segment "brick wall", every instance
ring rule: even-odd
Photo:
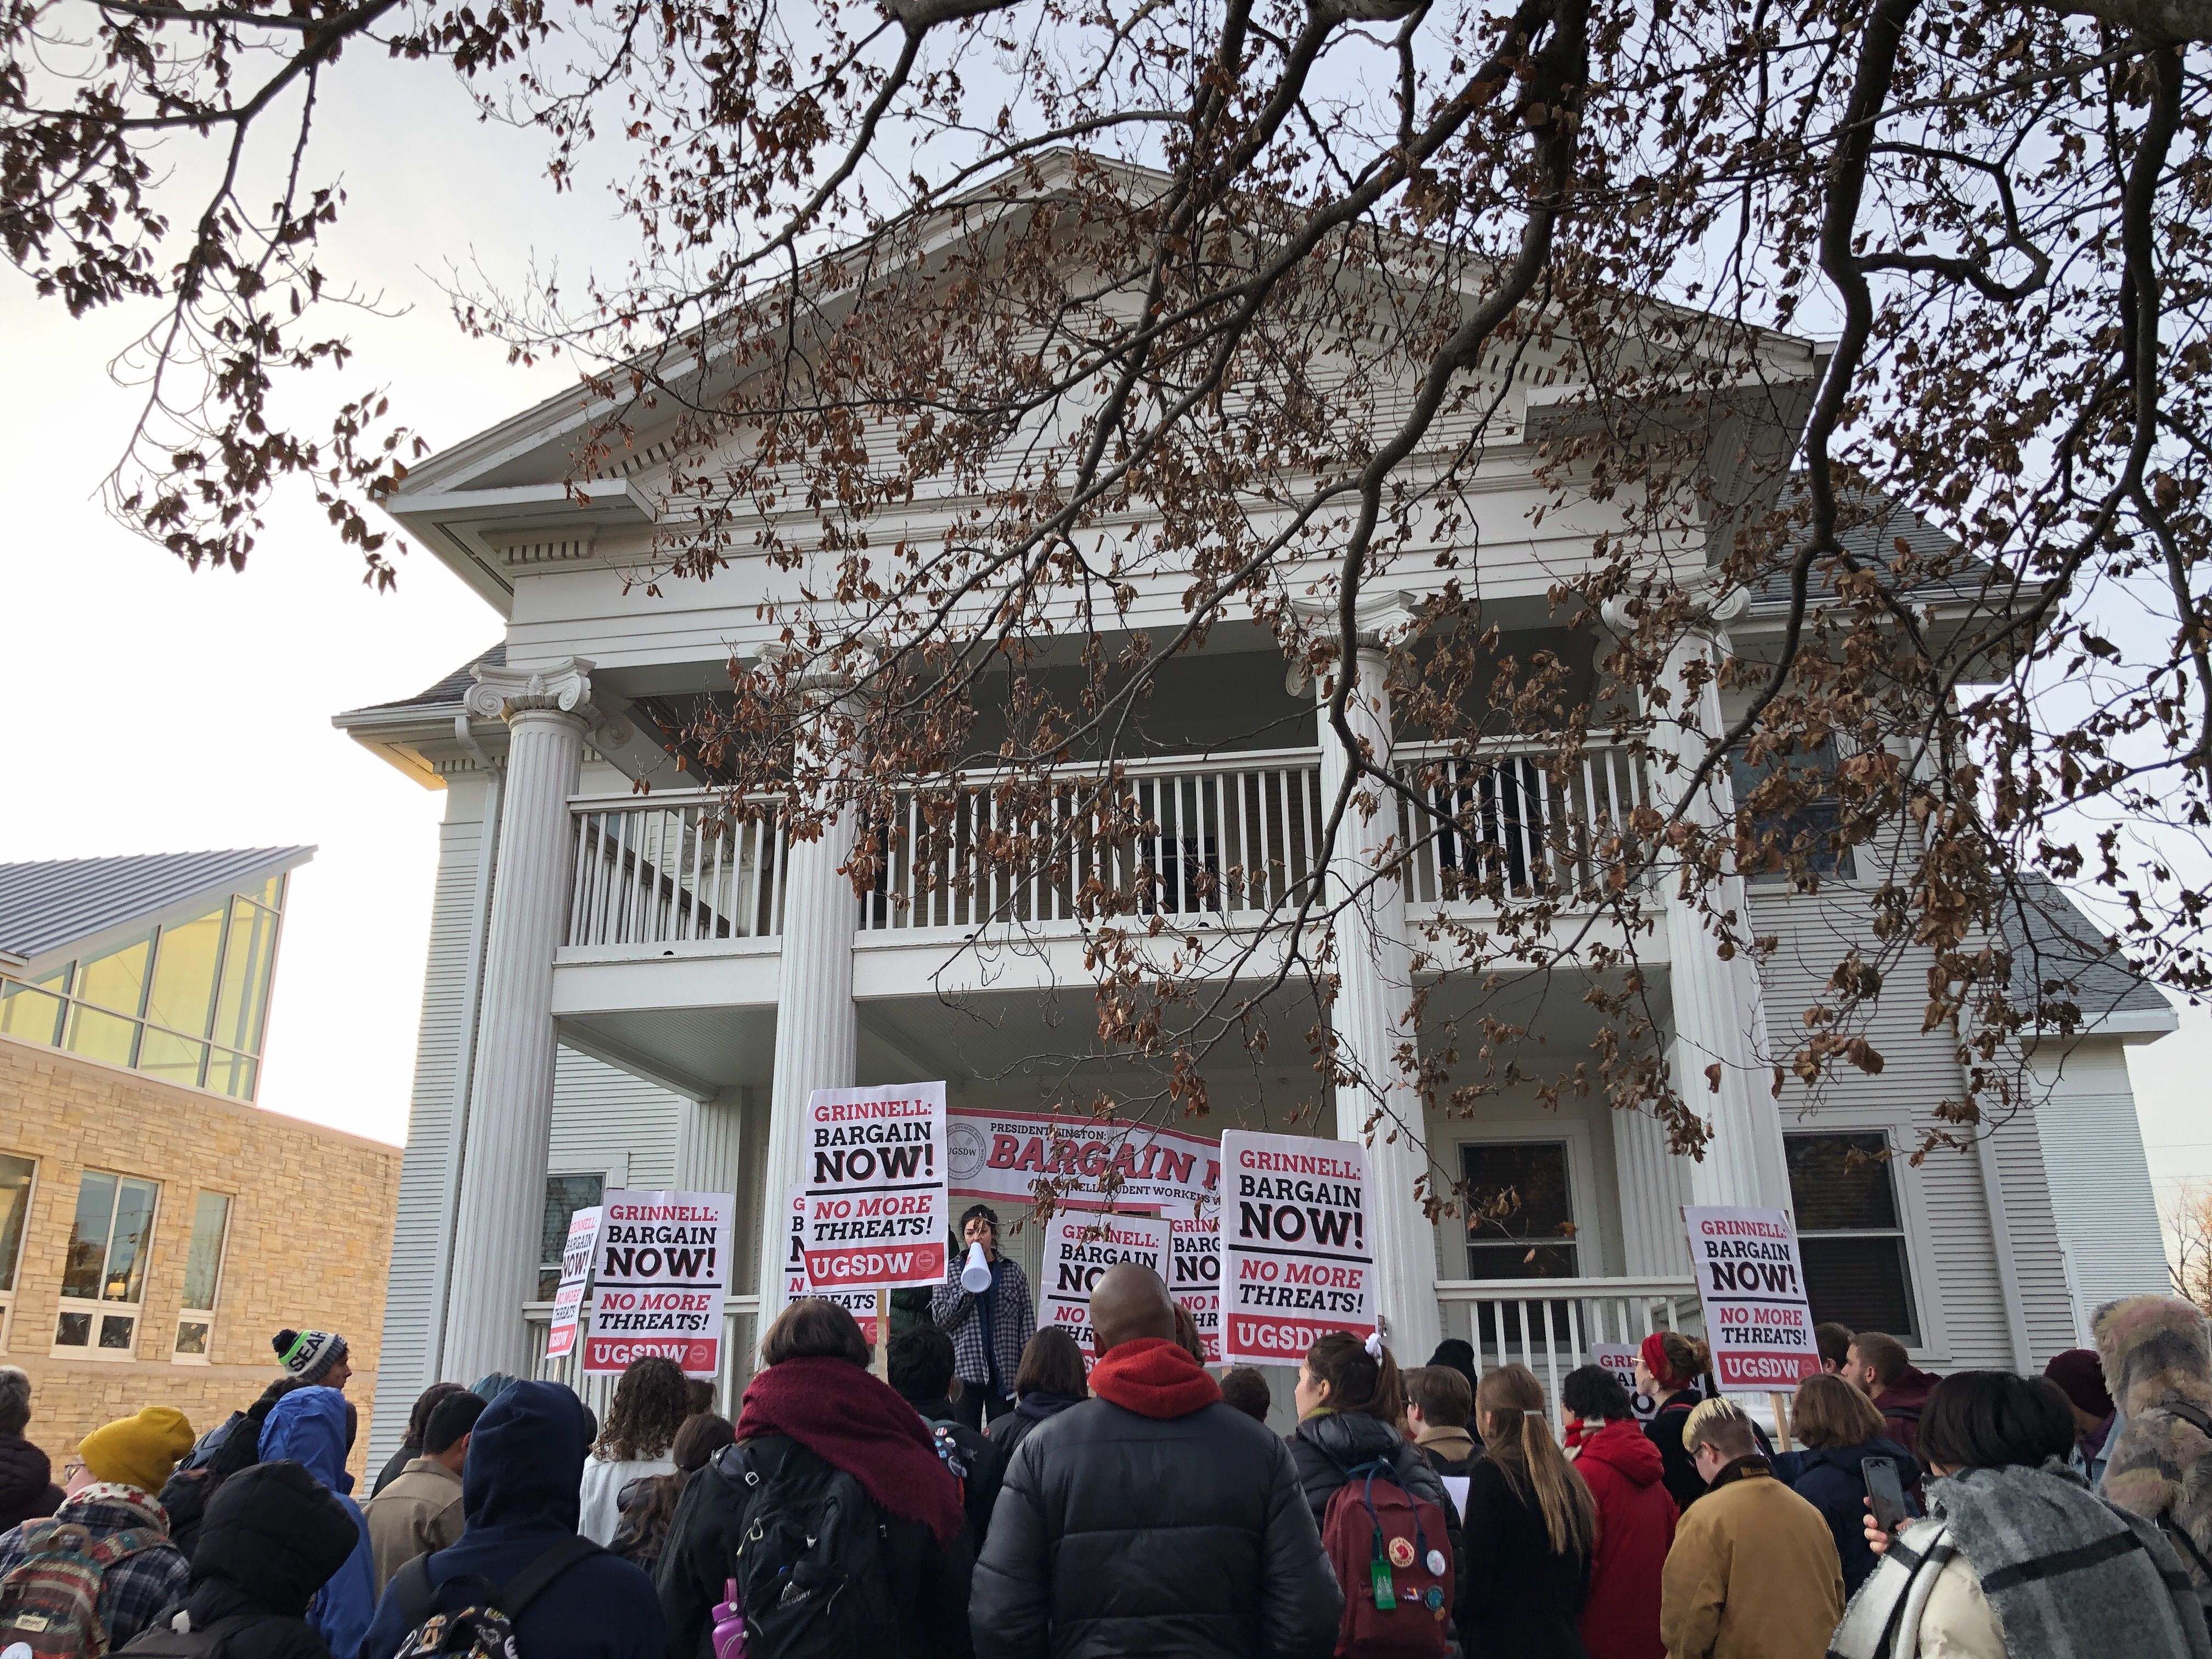
[[[0,1038],[0,1150],[37,1160],[35,1185],[1,1358],[27,1371],[34,1386],[30,1436],[60,1468],[83,1432],[151,1403],[178,1407],[201,1431],[247,1403],[278,1374],[270,1339],[282,1328],[337,1329],[348,1339],[355,1373],[346,1389],[362,1419],[353,1463],[358,1475],[364,1464],[400,1163],[400,1150],[35,1045]],[[161,1185],[134,1358],[127,1362],[52,1357],[61,1280],[82,1170],[88,1168],[149,1178]],[[204,1189],[228,1193],[233,1202],[209,1364],[180,1364],[171,1360],[197,1194]]]

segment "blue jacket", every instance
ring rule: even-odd
[[[315,1595],[307,1609],[307,1619],[324,1638],[334,1659],[353,1659],[368,1627],[376,1601],[375,1578],[368,1530],[360,1509],[349,1494],[353,1482],[344,1468],[348,1450],[347,1408],[343,1395],[336,1389],[310,1385],[285,1394],[270,1409],[262,1428],[258,1454],[262,1462],[287,1458],[297,1462],[336,1497],[355,1523],[357,1541],[352,1553]]]
[[[465,1533],[458,1542],[426,1558],[433,1589],[457,1577],[476,1577],[495,1586],[510,1581],[579,1525],[580,1480],[588,1445],[586,1409],[572,1392],[558,1384],[530,1381],[514,1383],[481,1415],[473,1431],[464,1472]],[[651,1581],[638,1567],[610,1553],[601,1553],[578,1563],[556,1577],[515,1620],[517,1646],[531,1659],[664,1659],[667,1641],[660,1602]],[[409,1632],[403,1610],[389,1586],[361,1650],[361,1659],[392,1659]]]
[[[1856,1591],[1874,1570],[1876,1559],[1866,1542],[1863,1528],[1867,1491],[1861,1465],[1869,1458],[1888,1458],[1895,1463],[1910,1501],[1918,1468],[1911,1453],[1887,1437],[1878,1437],[1851,1447],[1812,1449],[1780,1455],[1772,1460],[1776,1475],[1821,1512],[1835,1540],[1847,1596]]]

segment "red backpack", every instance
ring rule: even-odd
[[[1439,1504],[1407,1492],[1390,1464],[1378,1460],[1353,1468],[1324,1509],[1321,1540],[1343,1590],[1344,1607],[1335,1651],[1340,1659],[1437,1659],[1448,1650],[1454,1604],[1455,1568],[1445,1516]]]
[[[109,1649],[109,1635],[97,1608],[106,1571],[124,1558],[167,1541],[161,1531],[149,1528],[131,1528],[96,1538],[78,1522],[49,1520],[26,1524],[21,1534],[21,1560],[0,1580],[0,1647],[26,1644],[36,1659],[97,1659]]]

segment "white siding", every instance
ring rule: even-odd
[[[581,1054],[564,1048],[558,1054],[549,1170],[564,1173],[616,1171],[633,1187],[653,1188],[673,1184],[676,1144],[683,1098]]]
[[[2038,1054],[2035,1068],[2050,1090],[2035,1118],[2057,1231],[2070,1260],[2082,1316],[2102,1303],[2124,1295],[2169,1291],[2166,1253],[2123,1045],[2117,1038],[2084,1038],[2062,1058]]]

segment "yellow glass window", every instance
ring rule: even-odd
[[[131,1066],[139,1027],[136,1022],[81,1004],[72,1006],[64,1047],[87,1058],[125,1066]]]
[[[0,981],[0,1034],[50,1046],[57,1042],[63,1005],[60,998],[13,981]]]
[[[214,1039],[226,1047],[253,1054],[258,1051],[276,945],[277,920],[275,915],[241,898],[233,900],[217,999]]]
[[[250,1057],[216,1048],[211,1050],[209,1068],[204,1086],[210,1091],[241,1099],[252,1099],[254,1094],[257,1062]]]
[[[149,935],[84,963],[79,972],[76,995],[82,1000],[134,1017],[140,1013],[153,943]]]
[[[146,1073],[168,1082],[196,1087],[200,1085],[203,1066],[208,1051],[206,1043],[167,1032],[148,1025],[142,1038],[137,1068]]]
[[[146,1017],[150,1022],[195,1037],[207,1033],[225,924],[226,906],[218,905],[203,915],[162,930],[159,937]]]

